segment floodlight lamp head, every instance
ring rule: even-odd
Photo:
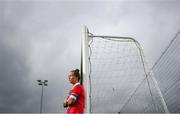
[[[39,82],[41,82],[41,80],[36,80]]]
[[[40,85],[42,85],[42,83],[37,84]]]
[[[44,82],[48,82],[48,80],[44,80]]]

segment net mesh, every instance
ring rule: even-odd
[[[164,98],[168,108],[170,112],[175,113],[176,113],[180,112],[180,75],[180,44],[180,32],[177,33],[177,34],[172,40],[165,51],[157,62],[154,66],[153,69],[155,77],[156,78],[163,95]]]
[[[147,112],[151,113],[156,112],[165,112],[164,106],[162,102],[162,97],[159,93],[156,85],[153,78],[152,74],[147,75],[145,68],[146,64],[143,61],[143,56],[140,49],[135,41],[130,39],[125,39],[111,38],[107,39],[99,37],[90,37],[91,41],[89,43],[89,49],[90,83],[90,111],[93,113],[105,112],[108,113],[127,113],[134,112],[139,113]]]

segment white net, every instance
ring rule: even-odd
[[[164,52],[160,57],[159,59],[154,66],[153,69],[155,77],[156,78],[163,95],[168,108],[170,112],[175,113],[179,113],[180,111],[180,44],[180,32],[177,33],[177,34],[172,40]]]
[[[165,112],[165,108],[162,100],[164,100],[160,94],[151,74],[147,75],[146,66],[144,61],[144,57],[141,49],[136,41],[132,39],[107,38],[97,37],[93,37],[91,34],[90,38],[91,40],[89,43],[89,55],[90,77],[90,112],[95,113],[131,113],[129,112],[138,113],[146,113],[144,112],[154,113]]]

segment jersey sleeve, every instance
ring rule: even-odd
[[[75,96],[77,98],[81,93],[82,89],[81,85],[77,85],[72,89],[71,94],[71,95]]]

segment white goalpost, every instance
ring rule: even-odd
[[[111,36],[99,35],[94,35],[88,31],[88,27],[84,26],[82,31],[81,48],[81,61],[82,83],[85,89],[86,94],[85,101],[85,113],[168,113],[168,110],[155,79],[154,79],[152,71],[148,71],[147,62],[145,62],[143,51],[139,43],[134,38],[126,37]]]
[[[88,61],[89,54],[88,49],[89,51],[88,45],[89,39],[88,34],[88,30],[86,26],[85,25],[82,29],[82,33],[81,46],[81,65],[82,75],[81,73],[82,79],[82,83],[85,89],[86,94],[84,95],[86,95],[85,98],[85,111],[86,113],[90,113],[90,95],[89,97],[90,93],[89,90],[90,90],[89,75],[89,63],[88,65],[89,59]]]

